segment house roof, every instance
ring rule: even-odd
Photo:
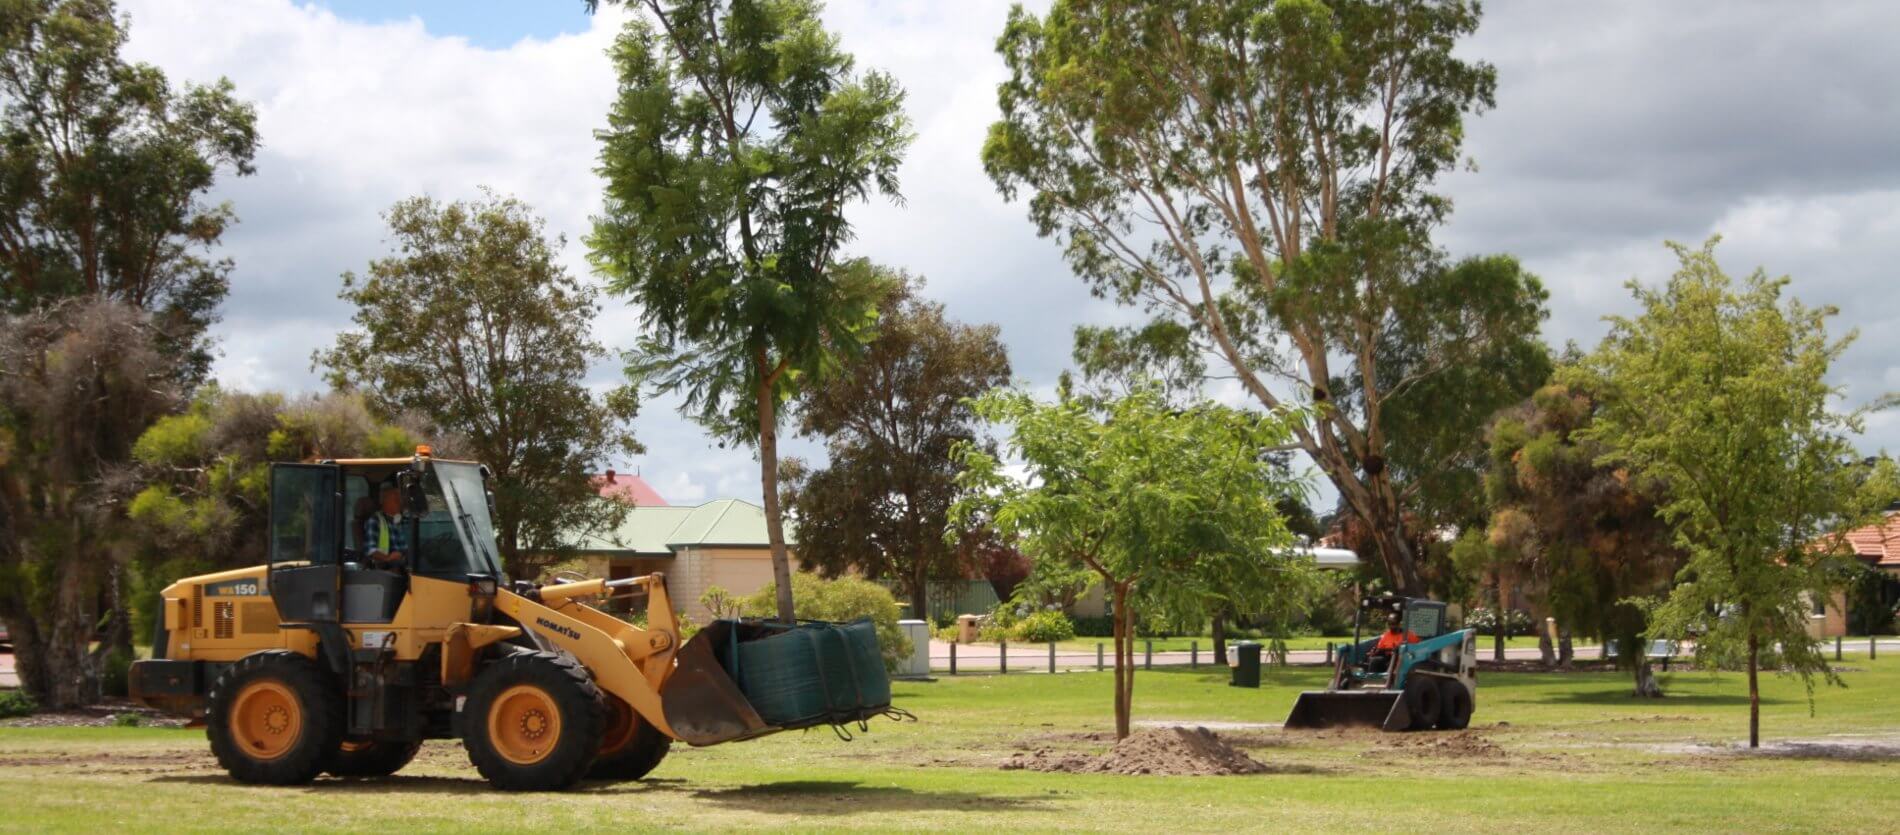
[[[628,512],[626,520],[615,531],[582,537],[575,547],[583,552],[609,552],[668,557],[683,547],[769,547],[763,509],[748,502],[734,499],[722,499],[691,507],[665,506],[636,506]],[[795,534],[788,524],[786,534],[787,544],[795,544]]]
[[[660,494],[637,474],[618,473],[610,468],[605,473],[592,477],[597,489],[602,497],[613,498],[638,507],[666,507],[668,503]]]
[[[1900,567],[1900,513],[1889,513],[1881,523],[1867,526],[1847,532],[1846,539],[1857,555],[1881,567]]]

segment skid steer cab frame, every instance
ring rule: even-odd
[[[1447,605],[1438,601],[1383,595],[1361,599],[1355,616],[1355,642],[1337,649],[1334,674],[1326,690],[1302,692],[1285,724],[1290,729],[1366,726],[1391,731],[1466,728],[1476,705],[1475,630],[1447,630]],[[1384,653],[1377,652],[1378,638],[1361,639],[1365,616],[1375,615],[1371,622],[1383,625],[1388,615],[1398,614],[1404,630],[1419,639]]]
[[[153,707],[203,718],[214,753],[233,776],[250,783],[303,783],[323,773],[353,777],[384,776],[402,768],[426,739],[462,739],[480,773],[501,788],[540,790],[568,787],[581,778],[636,779],[658,765],[673,740],[706,745],[772,733],[723,671],[706,641],[683,644],[663,574],[542,584],[505,582],[492,521],[487,469],[474,462],[434,459],[424,447],[412,458],[339,460],[271,466],[267,565],[183,579],[161,592],[163,615],[152,658],[132,665],[132,696]],[[364,523],[374,513],[400,530],[401,561],[373,563]],[[647,623],[638,626],[589,605],[614,596],[645,597]],[[392,484],[400,491],[401,514],[385,515],[378,488]]]

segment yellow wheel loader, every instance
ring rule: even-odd
[[[269,564],[180,580],[162,592],[162,620],[151,660],[135,662],[129,677],[134,697],[153,707],[203,718],[213,753],[235,779],[254,783],[299,785],[324,773],[349,777],[383,776],[403,768],[426,739],[461,739],[478,771],[499,789],[563,789],[582,779],[638,779],[660,763],[674,739],[701,746],[754,737],[782,729],[762,720],[715,656],[736,637],[735,625],[720,621],[683,646],[663,575],[538,584],[504,582],[491,520],[487,470],[477,463],[435,459],[420,447],[414,457],[274,465],[270,471]],[[378,512],[377,485],[400,493],[401,513],[381,516],[404,548],[396,562],[389,533],[365,543],[366,520]],[[595,607],[608,597],[645,593],[646,623],[637,626]]]

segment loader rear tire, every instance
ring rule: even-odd
[[[1438,727],[1445,730],[1462,730],[1468,727],[1474,708],[1473,700],[1470,691],[1458,681],[1445,680],[1440,683],[1441,712]]]
[[[383,777],[396,773],[413,760],[422,745],[421,741],[357,741],[345,740],[338,746],[325,770],[331,776],[360,778]]]
[[[584,777],[595,761],[606,724],[604,698],[589,673],[574,659],[548,652],[516,652],[494,660],[474,679],[465,708],[465,745],[476,768],[496,788],[513,791],[549,791],[567,789]]]
[[[1412,675],[1401,693],[1410,716],[1410,723],[1407,730],[1429,730],[1438,724],[1442,706],[1438,678],[1420,675]]]
[[[209,690],[206,730],[213,754],[232,777],[240,782],[275,785],[306,784],[321,773],[340,743],[345,722],[340,688],[334,677],[307,657],[291,651],[273,650],[250,654],[223,670]]]
[[[656,768],[669,752],[672,740],[643,718],[622,700],[609,696],[608,701],[608,726],[599,756],[586,777],[593,780],[628,781],[640,779]]]

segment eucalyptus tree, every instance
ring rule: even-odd
[[[644,0],[611,51],[620,87],[600,139],[600,173],[606,181],[605,207],[588,239],[594,264],[613,290],[638,306],[651,333],[630,356],[628,372],[636,382],[683,396],[683,410],[724,440],[757,448],[781,619],[794,617],[777,472],[780,413],[799,392],[837,373],[842,362],[856,356],[873,334],[883,283],[872,265],[842,255],[853,234],[845,210],[875,193],[899,200],[897,170],[912,137],[899,84],[884,72],[862,71],[820,20],[820,4],[806,0]]]
[[[999,88],[1000,115],[982,149],[985,167],[1005,197],[1024,196],[1039,233],[1060,239],[1070,265],[1097,293],[1142,309],[1181,332],[1265,409],[1307,405],[1290,438],[1335,484],[1344,506],[1367,527],[1395,590],[1417,594],[1423,585],[1405,526],[1405,503],[1433,486],[1432,475],[1482,453],[1472,443],[1414,444],[1402,437],[1436,414],[1455,374],[1492,388],[1498,376],[1470,370],[1521,363],[1545,314],[1543,288],[1512,258],[1496,256],[1453,261],[1430,240],[1451,209],[1433,183],[1459,161],[1465,117],[1493,104],[1495,69],[1458,53],[1479,23],[1477,3],[1434,0],[1210,3],[1187,0],[1058,0],[1046,14],[1014,10],[997,45],[1011,75]],[[1481,399],[1499,406],[1514,402],[1542,380],[1535,368]],[[1470,441],[1487,417],[1456,408],[1464,423],[1442,436]]]

